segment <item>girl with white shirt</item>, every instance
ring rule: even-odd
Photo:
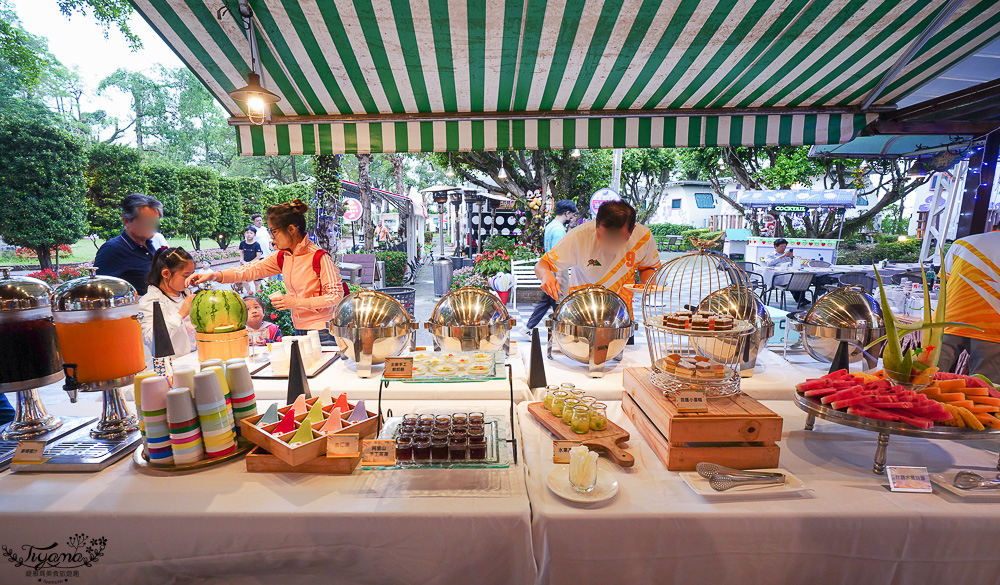
[[[194,329],[189,317],[190,309],[194,295],[188,293],[185,284],[194,272],[195,266],[192,256],[181,247],[159,249],[153,257],[151,270],[147,277],[148,290],[140,299],[141,323],[147,368],[152,368],[153,312],[153,301],[159,301],[164,320],[168,330],[175,355],[180,356],[188,354],[195,348],[194,337]]]

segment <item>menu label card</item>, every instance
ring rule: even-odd
[[[392,357],[385,360],[385,368],[383,376],[386,378],[412,378],[413,357]]]
[[[891,491],[898,492],[921,492],[930,493],[933,491],[931,481],[926,467],[915,467],[887,466],[886,470],[890,485]]]
[[[357,457],[360,451],[359,434],[332,434],[327,436],[326,456],[329,458],[344,457]]]
[[[362,441],[362,466],[391,466],[396,464],[395,451],[395,442],[390,439],[371,439]]]
[[[570,449],[581,444],[581,441],[563,440],[555,440],[553,443],[553,463],[563,463],[568,464],[570,460]]]
[[[678,391],[676,399],[676,405],[678,413],[688,413],[707,412],[707,403],[704,392],[700,391]]]
[[[13,456],[12,463],[38,463],[42,462],[44,449],[46,442],[42,441],[23,440],[18,443],[18,446]]]

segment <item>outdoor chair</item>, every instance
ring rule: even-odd
[[[830,267],[831,263],[826,261],[818,260],[810,260],[807,266],[814,267]]]
[[[900,284],[903,278],[907,279],[911,282],[922,282],[922,270],[916,270],[914,271],[904,272],[890,276],[890,282],[893,284]]]
[[[814,275],[802,272],[795,272],[797,273],[783,274],[775,276],[772,287],[765,294],[765,304],[768,304],[771,291],[781,291],[781,309],[785,311],[786,305],[786,293],[793,292],[811,293],[810,289]],[[813,294],[813,302],[816,297]]]
[[[757,263],[742,261],[734,261],[733,263],[747,274],[748,284],[752,290],[759,290],[762,296],[764,293],[764,281],[763,276],[756,271],[759,267]]]
[[[867,292],[871,293],[875,287],[875,280],[872,276],[862,273],[850,273],[840,275],[838,279],[838,283],[832,284],[827,286],[828,290],[845,286],[856,285],[860,286]]]

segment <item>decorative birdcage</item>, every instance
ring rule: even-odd
[[[642,300],[642,313],[652,365],[651,382],[669,394],[682,390],[703,390],[707,397],[719,397],[740,393],[740,365],[757,329],[757,320],[746,318],[741,311],[728,309],[726,298],[735,309],[740,298],[747,298],[753,295],[746,273],[726,257],[705,250],[714,242],[695,241],[700,251],[670,260],[658,269],[645,285]]]

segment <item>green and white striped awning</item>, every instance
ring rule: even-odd
[[[244,155],[514,149],[826,144],[846,142],[892,104],[1000,35],[1000,2],[988,0],[250,0],[264,86],[281,97],[264,126],[249,126],[242,108],[227,93],[245,84],[250,70],[250,51],[235,0],[224,0],[230,10],[218,13],[223,0],[132,0],[139,10],[231,115]]]

